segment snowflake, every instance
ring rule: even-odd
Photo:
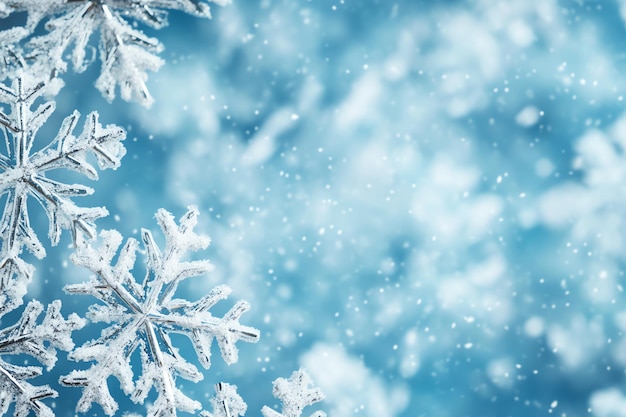
[[[27,355],[36,359],[50,370],[56,362],[56,349],[68,351],[73,348],[71,332],[80,328],[84,325],[84,321],[73,313],[66,321],[60,314],[61,302],[57,300],[48,306],[45,316],[41,324],[37,324],[37,319],[43,311],[43,306],[37,301],[32,301],[26,306],[19,322],[10,327],[0,330],[0,415],[5,415],[8,411],[11,404],[15,404],[14,413],[15,417],[26,417],[31,411],[40,416],[50,417],[54,415],[51,409],[40,401],[45,398],[56,397],[58,393],[47,385],[41,386],[35,386],[26,381],[42,374],[42,367],[17,365],[7,361],[7,355]]]
[[[300,369],[292,374],[289,379],[279,378],[274,381],[273,386],[273,395],[282,401],[282,413],[279,413],[266,406],[261,410],[264,417],[300,417],[304,408],[322,400],[324,396],[320,389],[316,387],[311,387],[312,383],[311,379],[304,369]],[[201,412],[201,417],[243,417],[247,410],[247,406],[236,390],[236,386],[225,383],[220,383],[215,385],[216,395],[211,399],[211,403],[213,410],[213,414],[205,411]],[[317,411],[310,416],[313,417],[325,417],[325,413],[321,411]]]
[[[224,285],[215,288],[196,302],[173,298],[179,283],[186,278],[203,275],[214,267],[207,261],[182,261],[182,256],[187,252],[206,248],[210,239],[194,233],[198,212],[192,207],[182,218],[178,227],[170,213],[159,209],[156,218],[166,238],[165,250],[161,252],[149,231],[142,229],[142,238],[146,256],[146,276],[140,284],[132,274],[139,243],[131,237],[120,251],[114,266],[112,262],[122,242],[122,236],[115,230],[101,232],[102,245],[98,249],[86,244],[78,247],[72,259],[75,264],[89,269],[96,274],[90,282],[67,286],[66,291],[71,294],[87,294],[95,296],[103,303],[91,306],[87,317],[93,322],[113,323],[102,332],[99,339],[89,342],[69,354],[72,360],[95,362],[89,369],[74,371],[60,380],[63,385],[84,387],[76,411],[87,412],[96,401],[108,415],[114,414],[118,407],[107,386],[108,376],[116,376],[123,390],[136,403],[143,403],[152,387],[157,391],[157,398],[148,409],[149,415],[176,416],[176,409],[191,412],[200,408],[200,404],[184,395],[175,385],[176,376],[195,382],[204,378],[195,366],[185,360],[171,344],[170,333],[183,334],[191,340],[200,363],[206,370],[210,367],[211,345],[214,337],[217,341],[223,358],[228,365],[237,361],[238,353],[235,343],[239,340],[257,342],[259,330],[239,324],[239,317],[250,307],[246,301],[239,301],[221,318],[213,316],[208,310],[220,300],[228,296],[230,289]],[[131,364],[131,357],[138,349],[142,365],[141,376],[135,380]]]
[[[0,101],[10,105],[11,111],[8,115],[0,111],[0,123],[4,128],[6,155],[0,153],[0,195],[6,195],[5,207],[0,223],[0,312],[8,308],[11,301],[18,302],[25,290],[25,284],[29,280],[33,269],[21,257],[22,247],[27,247],[30,252],[40,259],[45,256],[45,249],[31,228],[27,203],[29,196],[33,196],[44,208],[49,219],[49,237],[53,245],[58,244],[62,228],[71,230],[75,242],[82,231],[92,238],[95,234],[94,220],[109,214],[105,208],[80,208],[72,202],[71,197],[88,195],[93,192],[92,188],[77,184],[66,184],[47,177],[46,172],[63,168],[76,171],[92,179],[97,179],[97,171],[87,160],[88,153],[94,154],[101,169],[118,167],[125,150],[120,141],[126,137],[123,129],[110,125],[103,128],[98,122],[98,114],[94,112],[88,115],[82,132],[77,138],[72,134],[80,115],[76,110],[64,120],[56,137],[40,150],[32,152],[33,143],[39,129],[55,109],[55,103],[51,101],[42,104],[35,110],[30,109],[34,102],[44,91],[45,83],[28,86],[28,78],[17,78],[10,88],[0,84]]]
[[[304,408],[322,400],[324,396],[321,390],[316,387],[311,387],[312,381],[309,375],[302,369],[294,372],[289,379],[279,378],[274,381],[273,390],[273,395],[282,401],[282,413],[279,413],[266,406],[262,410],[263,417],[300,417]],[[326,413],[318,411],[311,415],[311,417],[324,417]]]
[[[0,17],[4,17],[13,12],[26,11],[28,15],[26,26],[12,28],[0,33],[0,44],[5,45],[3,65],[15,64],[19,66],[28,61],[33,63],[34,73],[54,75],[58,72],[64,72],[67,66],[64,60],[65,52],[74,44],[71,58],[75,71],[82,73],[95,58],[88,56],[88,50],[95,55],[88,46],[92,33],[99,31],[100,39],[98,48],[102,65],[100,75],[95,85],[108,101],[114,100],[116,86],[119,85],[122,98],[127,101],[133,99],[147,106],[154,102],[146,87],[147,71],[156,71],[164,63],[157,55],[163,48],[157,39],[151,38],[133,27],[126,19],[134,19],[158,30],[167,24],[167,9],[182,11],[196,16],[210,18],[210,9],[206,2],[198,0],[51,0],[45,1],[19,0],[0,3]],[[32,34],[39,23],[49,17],[44,26],[50,33],[32,38],[26,43],[24,51],[17,51],[20,42]],[[220,5],[226,5],[230,0],[209,0]],[[15,55],[25,57],[16,59]]]

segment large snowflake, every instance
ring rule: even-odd
[[[227,4],[229,0],[49,0],[18,0],[9,2],[0,2],[0,17],[4,17],[13,12],[26,11],[28,16],[25,26],[12,28],[0,33],[0,42],[3,59],[0,64],[8,68],[30,64],[38,74],[54,74],[66,71],[65,53],[73,43],[71,59],[75,70],[82,73],[93,60],[95,53],[89,47],[89,39],[94,32],[99,32],[100,39],[98,48],[102,65],[100,75],[95,85],[108,100],[115,98],[115,89],[119,85],[122,98],[127,101],[133,99],[149,106],[153,101],[146,87],[147,71],[156,71],[164,62],[156,55],[164,48],[157,40],[147,36],[128,22],[128,18],[157,29],[167,25],[167,9],[183,11],[200,17],[210,18],[209,1],[221,5]],[[48,31],[45,35],[32,37],[21,51],[20,42],[32,35],[36,28],[43,20]]]
[[[28,355],[47,367],[48,371],[53,367],[56,361],[56,349],[68,351],[74,347],[71,337],[71,332],[83,326],[85,322],[73,313],[66,321],[60,314],[61,304],[58,300],[49,305],[42,321],[39,325],[36,321],[43,311],[43,306],[37,301],[32,301],[26,306],[20,319],[15,325],[0,330],[0,415],[5,415],[13,403],[15,417],[24,417],[33,412],[41,417],[50,417],[54,415],[51,409],[40,400],[57,396],[57,392],[47,385],[39,386],[32,385],[29,380],[42,374],[42,367],[19,365],[10,361],[11,356],[17,357]]]
[[[0,224],[0,312],[19,301],[25,290],[25,284],[30,278],[32,267],[23,260],[21,254],[24,247],[39,258],[45,257],[45,250],[30,225],[27,201],[29,196],[33,196],[44,208],[49,220],[49,237],[53,245],[58,244],[62,229],[71,230],[75,241],[82,232],[91,237],[96,236],[94,220],[108,214],[104,207],[82,208],[75,205],[70,198],[91,194],[94,190],[81,184],[67,184],[47,177],[48,172],[62,168],[76,171],[92,179],[97,179],[97,171],[87,160],[89,154],[95,155],[100,169],[117,168],[125,151],[120,141],[125,138],[125,130],[113,125],[102,127],[98,122],[98,115],[95,111],[87,116],[82,133],[78,136],[72,135],[80,115],[76,110],[64,120],[58,134],[41,149],[33,152],[33,144],[38,131],[54,110],[56,105],[53,101],[45,102],[32,111],[33,102],[43,93],[45,84],[29,85],[29,78],[17,78],[10,87],[0,84],[0,102],[9,104],[11,110],[8,115],[0,111],[0,124],[3,128],[6,146],[6,154],[0,154],[0,196],[5,195],[6,201]]]
[[[157,397],[148,410],[148,416],[176,416],[176,410],[192,412],[200,408],[200,404],[186,396],[175,386],[176,375],[191,381],[201,380],[203,376],[194,365],[186,361],[172,345],[169,334],[175,333],[183,334],[191,340],[199,361],[204,368],[209,369],[212,340],[216,339],[223,358],[230,365],[238,360],[237,340],[256,342],[259,336],[258,330],[240,324],[238,319],[250,307],[246,301],[239,301],[221,318],[212,315],[208,310],[231,292],[227,286],[219,286],[195,302],[174,298],[179,283],[186,278],[200,276],[211,270],[212,266],[207,260],[191,261],[181,260],[186,253],[204,248],[209,244],[209,239],[194,233],[198,212],[194,207],[181,218],[179,226],[168,212],[161,210],[155,215],[167,241],[162,253],[148,230],[141,230],[146,259],[147,274],[139,283],[132,273],[139,244],[135,239],[130,238],[117,254],[123,238],[117,231],[101,231],[102,244],[98,249],[86,244],[78,248],[72,258],[75,264],[86,267],[96,274],[90,282],[67,286],[66,291],[71,294],[89,294],[103,302],[90,307],[88,318],[93,322],[113,323],[98,338],[74,350],[70,355],[73,360],[95,362],[88,370],[76,370],[61,378],[62,385],[83,387],[83,394],[77,406],[77,411],[86,412],[94,402],[100,404],[106,414],[113,415],[119,406],[109,391],[107,380],[111,375],[118,379],[124,392],[135,402],[143,403],[152,388],[156,389]],[[141,359],[141,376],[135,378],[130,359],[137,350]]]

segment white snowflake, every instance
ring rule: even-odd
[[[324,399],[324,395],[320,389],[316,387],[312,387],[313,382],[308,374],[302,369],[294,372],[289,379],[279,378],[273,382],[273,395],[282,401],[282,410],[281,414],[266,406],[261,410],[264,417],[300,417],[304,408]],[[326,413],[318,411],[311,414],[311,417],[325,417]]]
[[[96,274],[90,282],[67,286],[66,291],[71,294],[91,294],[103,303],[90,306],[88,317],[92,322],[113,323],[102,332],[99,339],[87,343],[71,352],[70,358],[77,361],[95,362],[88,370],[76,370],[61,378],[62,385],[84,387],[76,411],[87,412],[94,402],[100,404],[106,414],[113,415],[119,406],[108,390],[107,380],[111,375],[118,379],[124,392],[135,402],[143,403],[153,386],[158,396],[148,410],[148,416],[176,416],[176,410],[192,412],[200,408],[200,404],[186,396],[175,385],[176,376],[195,382],[204,378],[195,366],[185,360],[171,344],[170,333],[183,334],[191,340],[199,360],[204,368],[209,369],[212,339],[216,339],[225,362],[231,364],[238,360],[237,340],[256,342],[260,336],[258,330],[239,324],[239,317],[250,307],[246,301],[239,301],[221,318],[212,315],[208,310],[231,292],[225,284],[215,288],[205,296],[194,302],[173,298],[180,282],[186,278],[200,276],[214,268],[207,260],[183,261],[182,257],[188,252],[205,248],[209,243],[209,238],[193,233],[199,211],[192,207],[181,219],[178,226],[171,214],[164,210],[158,211],[156,217],[166,239],[165,250],[161,252],[149,231],[141,230],[146,259],[146,275],[140,283],[132,274],[139,243],[134,239],[129,239],[117,255],[123,237],[116,231],[101,231],[102,244],[98,249],[86,244],[78,247],[72,259],[75,264],[89,269]],[[131,357],[136,350],[140,352],[142,366],[141,375],[136,379],[131,364]],[[116,256],[115,265],[110,264]]]
[[[0,415],[4,415],[9,411],[9,407],[14,403],[14,417],[24,417],[32,412],[41,417],[50,417],[54,415],[51,409],[40,400],[57,396],[57,392],[47,385],[37,386],[30,384],[29,380],[42,374],[42,368],[37,366],[18,365],[10,361],[11,355],[28,355],[44,365],[50,370],[57,360],[56,349],[68,351],[74,347],[71,337],[71,332],[80,328],[84,325],[84,321],[74,314],[70,315],[66,321],[60,314],[61,302],[57,300],[49,305],[42,323],[37,325],[37,320],[43,311],[43,305],[37,301],[31,301],[25,308],[19,321],[14,325],[0,330]]]
[[[94,59],[95,50],[89,47],[89,40],[94,32],[99,32],[100,38],[98,49],[102,65],[100,75],[96,82],[96,88],[110,101],[114,99],[117,84],[124,100],[136,100],[149,107],[153,100],[146,87],[147,71],[156,71],[164,63],[157,55],[163,48],[157,39],[148,37],[142,32],[134,28],[128,19],[159,29],[167,24],[167,10],[177,10],[201,17],[210,18],[209,2],[221,5],[228,4],[229,0],[50,0],[18,0],[9,2],[0,2],[0,17],[5,17],[14,12],[26,11],[28,16],[25,27],[14,27],[0,33],[0,43],[4,49],[2,65],[9,68],[29,64],[33,66],[34,73],[55,75],[66,70],[65,53],[73,43],[71,59],[76,72],[83,72]],[[30,38],[22,51],[20,43],[31,35],[43,20],[48,33]]]
[[[77,137],[72,134],[80,115],[76,110],[64,120],[58,134],[41,149],[33,152],[33,144],[38,131],[55,109],[55,103],[51,101],[42,104],[32,111],[33,103],[43,94],[45,84],[29,85],[29,78],[25,77],[14,80],[11,87],[0,84],[0,102],[9,104],[11,110],[8,115],[0,111],[0,123],[3,127],[7,154],[0,154],[0,196],[6,195],[6,201],[0,224],[0,312],[19,301],[32,272],[32,267],[21,258],[23,246],[40,259],[45,256],[45,250],[30,225],[27,197],[32,196],[42,205],[49,219],[49,235],[52,245],[58,244],[62,229],[71,230],[75,242],[81,232],[91,237],[95,235],[94,220],[107,215],[107,211],[104,207],[84,208],[76,206],[70,198],[91,194],[94,190],[81,184],[66,184],[46,176],[47,172],[63,168],[75,171],[97,180],[97,170],[87,161],[88,153],[95,155],[100,169],[117,168],[125,151],[120,141],[125,138],[124,130],[111,124],[103,128],[98,122],[98,115],[95,111],[87,116],[82,133]]]
[[[266,406],[261,411],[264,417],[301,417],[304,408],[322,400],[325,396],[320,389],[312,386],[313,382],[304,368],[294,372],[289,379],[279,378],[273,382],[273,395],[282,401],[282,412],[280,413]],[[236,391],[236,386],[225,383],[220,383],[215,386],[216,393],[211,400],[213,413],[202,411],[200,416],[207,417],[243,417],[248,407]],[[325,412],[317,411],[310,417],[325,417]]]

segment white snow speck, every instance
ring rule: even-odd
[[[515,120],[517,124],[523,127],[530,127],[534,125],[538,122],[540,116],[540,112],[536,107],[532,106],[527,106],[521,110],[516,116]]]

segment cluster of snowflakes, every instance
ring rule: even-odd
[[[24,307],[18,322],[0,330],[0,416],[12,412],[17,417],[55,415],[45,399],[59,395],[51,386],[30,384],[44,370],[38,366],[16,364],[25,354],[50,370],[56,362],[58,349],[68,352],[70,360],[91,363],[91,368],[73,371],[59,379],[60,385],[82,387],[82,395],[75,410],[86,413],[96,402],[107,415],[114,415],[120,406],[108,388],[110,376],[118,380],[122,391],[137,403],[149,402],[148,416],[176,416],[178,411],[195,412],[202,408],[201,404],[185,395],[176,385],[176,377],[196,382],[204,375],[174,347],[169,334],[182,334],[191,340],[200,366],[210,368],[212,342],[215,338],[224,361],[229,364],[238,361],[237,341],[257,342],[259,330],[238,323],[250,305],[240,300],[221,318],[208,311],[231,292],[229,286],[221,285],[196,301],[175,298],[178,284],[185,279],[202,276],[213,268],[207,260],[187,261],[185,257],[208,246],[209,238],[194,233],[198,212],[193,206],[178,222],[164,209],[155,215],[167,242],[161,250],[147,229],[141,233],[143,247],[132,237],[122,247],[122,237],[116,230],[96,231],[95,221],[109,214],[104,207],[79,207],[72,198],[91,194],[94,190],[81,184],[69,184],[49,177],[48,171],[71,170],[96,181],[99,169],[117,168],[126,151],[122,143],[127,133],[116,125],[100,125],[97,112],[89,113],[79,134],[74,133],[81,114],[76,111],[64,119],[54,139],[37,138],[38,131],[55,110],[55,102],[42,99],[57,94],[63,84],[59,76],[67,70],[65,56],[69,50],[75,72],[83,71],[93,59],[88,56],[91,34],[99,32],[98,50],[102,66],[96,86],[109,101],[113,99],[118,85],[122,98],[148,105],[153,101],[145,86],[146,70],[156,70],[164,63],[157,55],[162,45],[133,27],[135,23],[144,23],[156,29],[166,25],[167,9],[182,11],[202,17],[210,17],[208,4],[198,0],[19,0],[0,3],[0,18],[26,12],[26,24],[0,31],[0,76],[6,82],[0,85],[0,121],[4,134],[6,149],[0,153],[0,195],[6,201],[0,222],[0,319],[21,307],[36,266],[28,262],[27,252],[42,260],[47,254],[29,219],[29,196],[41,205],[48,218],[50,245],[58,245],[62,230],[70,230],[75,248],[72,262],[93,272],[91,281],[64,287],[68,294],[90,295],[96,298],[85,319],[73,314],[63,319],[60,300],[49,304],[42,321],[38,320],[45,308],[35,299]],[[273,393],[284,404],[281,413],[264,406],[263,417],[301,417],[303,408],[321,400],[323,395],[302,369],[287,379],[276,379]],[[211,404],[214,412],[200,411],[203,416],[244,416],[247,407],[232,384],[218,383]],[[100,337],[75,348],[71,334],[90,323],[106,323]],[[137,252],[145,253],[146,273],[140,280],[134,273]],[[140,372],[131,365],[131,357],[137,352],[141,359]],[[222,6],[228,0],[212,0]],[[41,24],[45,29],[43,36],[38,29]],[[324,416],[321,411],[311,416]]]

